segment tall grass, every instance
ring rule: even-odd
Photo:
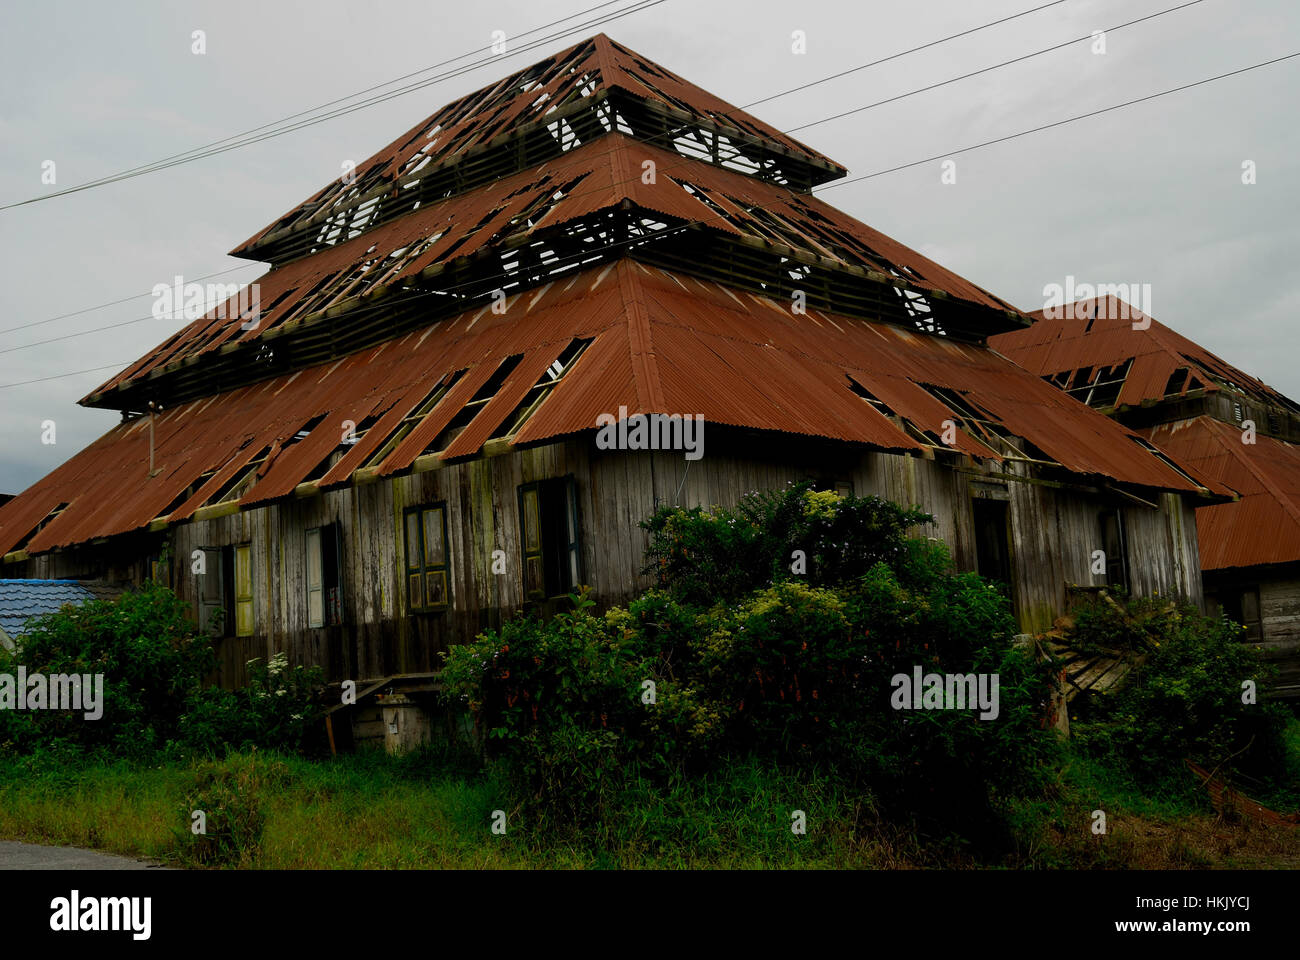
[[[955,837],[919,836],[915,824],[882,819],[868,796],[851,793],[830,771],[794,774],[753,758],[724,763],[712,776],[674,777],[664,784],[635,778],[618,790],[605,817],[587,822],[533,822],[510,799],[505,780],[454,753],[430,750],[400,758],[369,752],[322,761],[270,754],[233,754],[226,765],[256,763],[267,772],[256,798],[267,818],[261,846],[243,865],[258,869],[437,868],[482,869],[889,869],[919,867],[1103,868],[1300,867],[1300,829],[1268,829],[1246,822],[1222,823],[1194,786],[1156,795],[1101,762],[1073,754],[1043,795],[1005,803],[1006,841],[1001,850],[973,850]],[[79,846],[179,863],[177,837],[189,827],[179,812],[200,768],[194,764],[83,763],[34,757],[0,760],[0,838]],[[1091,813],[1106,810],[1107,835],[1091,833]],[[491,832],[494,810],[506,812],[506,834]],[[808,832],[797,836],[792,830],[794,811],[803,811]]]

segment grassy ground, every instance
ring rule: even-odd
[[[902,868],[995,866],[1013,868],[1300,868],[1300,828],[1270,828],[1213,813],[1195,786],[1152,797],[1098,763],[1072,757],[1044,796],[1009,803],[997,844],[977,850],[950,837],[919,837],[914,825],[883,821],[864,800],[817,776],[793,778],[756,762],[736,762],[717,775],[658,787],[636,782],[616,797],[607,816],[584,823],[528,824],[525,814],[509,805],[506,788],[492,776],[451,756],[431,752],[406,758],[369,754],[318,761],[261,755],[253,762],[258,774],[257,801],[267,816],[261,848],[245,854],[238,866],[263,869],[400,868]],[[197,778],[193,764],[134,765],[121,762],[86,766],[0,759],[0,838],[73,845],[173,861],[188,824],[186,799]],[[808,833],[799,837],[791,831],[793,810],[805,811]],[[492,810],[506,810],[506,835],[491,833]],[[1092,833],[1093,810],[1106,811],[1107,834]],[[216,768],[247,767],[249,756],[232,757]],[[1290,731],[1300,758],[1300,723]]]

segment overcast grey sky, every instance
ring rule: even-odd
[[[1293,397],[1300,397],[1294,333],[1300,308],[1300,130],[1296,124],[1299,59],[957,157],[957,183],[943,185],[938,161],[824,192],[824,199],[1028,311],[1043,306],[1043,288],[1072,274],[1081,281],[1150,283],[1153,316]],[[0,205],[156,160],[283,117],[484,46],[498,29],[512,36],[594,5],[597,0],[538,0],[469,4],[412,0],[45,3],[5,0],[0,45]],[[445,103],[581,39],[595,29],[532,52],[492,59],[465,75],[307,129],[144,177],[0,212],[0,331],[147,291],[177,274],[191,279],[240,264],[226,252],[336,176],[345,160],[360,161]],[[1205,0],[1193,6],[1108,35],[1103,56],[1086,43],[795,134],[860,176],[1300,50],[1300,5],[1293,0]],[[742,104],[1046,2],[1042,0],[822,0],[811,2],[669,0],[598,29],[734,104]],[[754,114],[784,130],[1177,5],[1181,0],[1069,0],[1045,11],[755,108]],[[0,492],[18,493],[109,429],[119,414],[79,408],[75,401],[117,371],[108,369],[0,390]],[[150,316],[151,299],[141,299],[0,336],[0,385],[129,362],[172,334],[181,321],[150,319],[98,333],[94,328]],[[806,32],[807,54],[790,52],[795,29]],[[44,420],[56,421],[56,444],[41,443]],[[15,351],[12,347],[85,331],[71,339]],[[1245,160],[1256,163],[1257,184],[1240,182]],[[252,264],[229,278],[252,281],[265,268]],[[206,31],[206,54],[192,53],[194,30]],[[46,160],[55,161],[56,187],[41,183]]]

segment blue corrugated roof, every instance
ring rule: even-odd
[[[21,634],[26,624],[32,617],[56,611],[66,603],[78,604],[95,597],[95,592],[77,581],[56,580],[8,579],[0,581],[0,628],[12,639]]]

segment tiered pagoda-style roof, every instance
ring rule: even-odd
[[[0,510],[0,553],[31,553],[178,522],[592,430],[602,412],[702,414],[711,424],[831,439],[880,449],[1027,461],[1063,474],[1144,488],[1202,493],[1215,486],[1189,476],[1134,433],[1080,405],[983,345],[987,336],[1029,323],[1011,305],[812,196],[811,187],[844,174],[844,168],[601,35],[451,104],[357,168],[355,181],[333,183],[241,245],[235,254],[268,260],[255,326],[223,307],[190,324],[81,401],[124,411],[124,422]],[[951,448],[938,440],[947,419],[960,427]],[[355,437],[339,442],[344,421],[355,424]],[[139,415],[152,401],[163,409],[153,418]]]
[[[173,403],[340,356],[458,312],[490,295],[539,285],[594,262],[628,256],[787,300],[799,289],[810,305],[974,340],[1027,322],[1009,304],[812,196],[809,186],[844,175],[844,168],[601,35],[452,104],[359,166],[355,178],[336,181],[234,250],[234,255],[269,260],[275,267],[258,280],[260,317],[254,326],[224,304],[188,326],[82,400],[88,405],[143,411],[148,402]]]

